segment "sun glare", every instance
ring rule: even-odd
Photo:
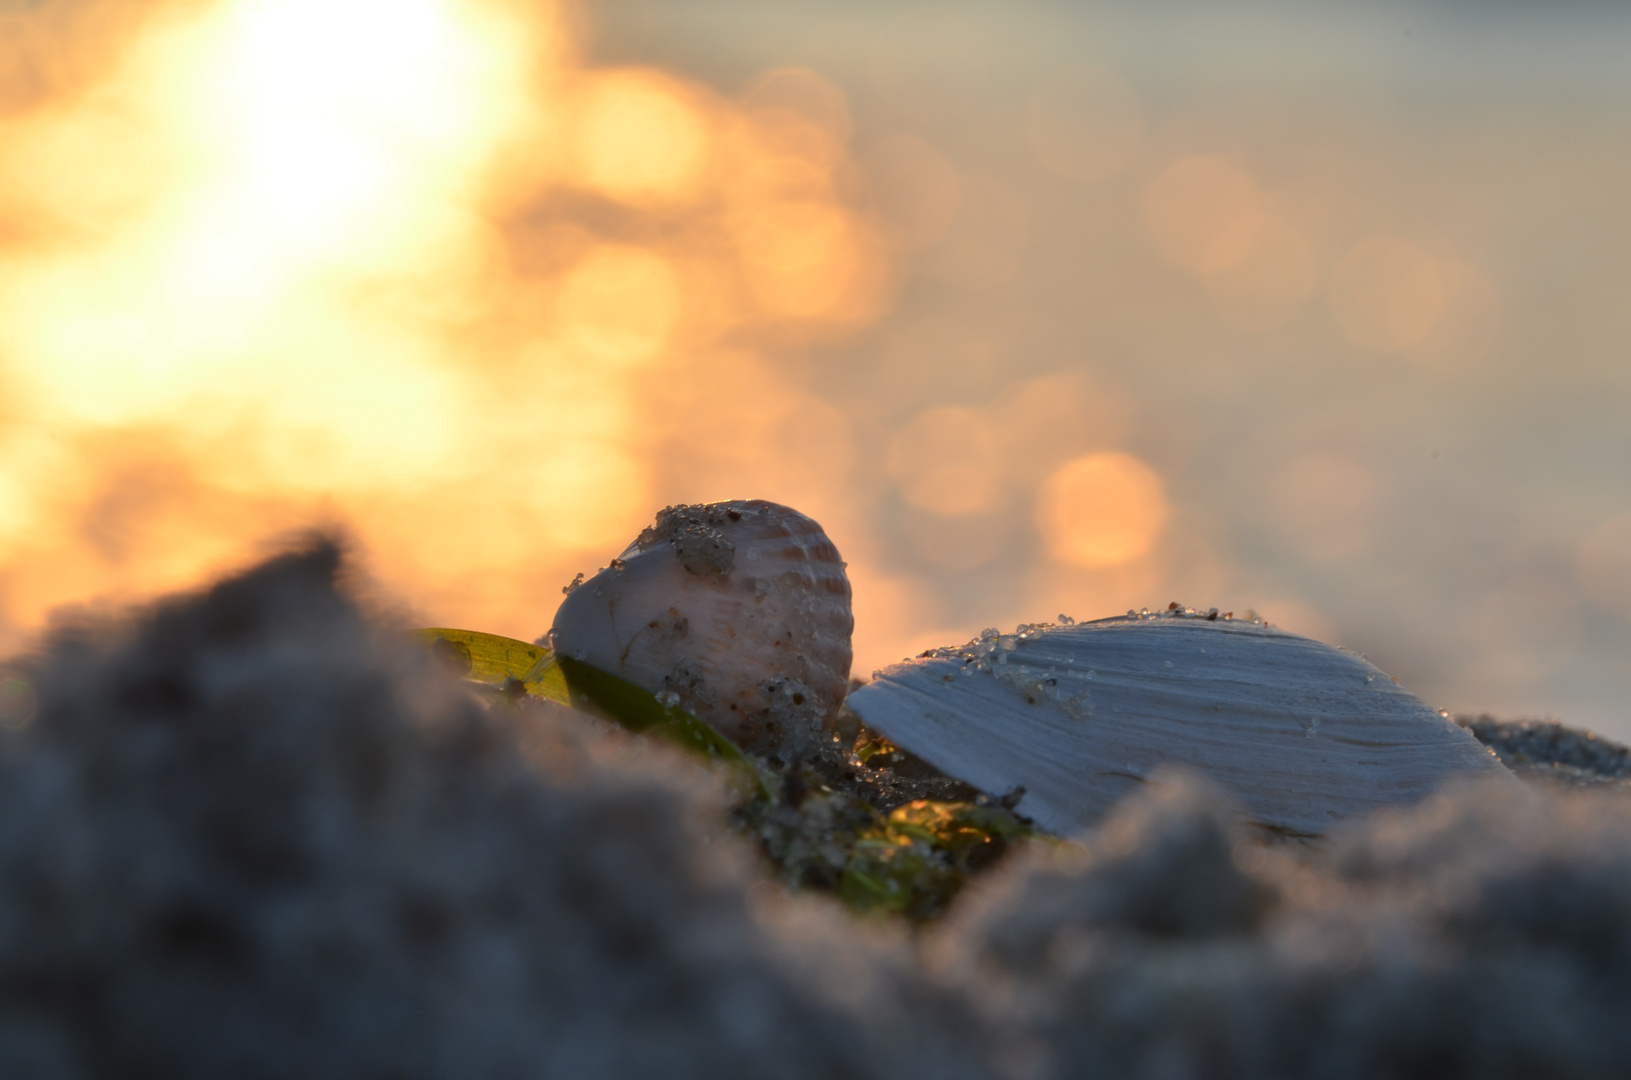
[[[761,493],[803,503],[839,489],[852,459],[843,418],[782,379],[742,335],[761,326],[787,340],[861,322],[878,312],[888,280],[886,248],[834,180],[849,164],[847,105],[840,90],[804,69],[772,71],[733,102],[660,71],[577,67],[552,7],[491,0],[232,0],[159,12],[135,28],[97,77],[0,131],[0,220],[30,220],[39,237],[0,250],[0,340],[14,401],[50,439],[14,425],[0,440],[0,463],[16,481],[0,495],[0,540],[15,567],[38,555],[33,571],[0,574],[11,635],[68,598],[136,595],[182,583],[281,529],[324,519],[345,521],[386,583],[442,620],[532,637],[549,619],[552,595],[588,560],[614,555],[663,500]],[[127,476],[109,461],[138,440],[158,455]],[[674,408],[685,387],[700,391],[688,409]],[[813,430],[789,418],[828,417]],[[157,469],[165,484],[134,483]]]

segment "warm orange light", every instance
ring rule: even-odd
[[[958,516],[935,513],[907,514],[901,524],[914,559],[931,566],[958,571],[966,571],[989,564],[1000,555],[1014,530],[1011,516],[999,511]]]
[[[882,140],[870,150],[866,163],[873,201],[879,216],[882,232],[894,246],[913,251],[931,244],[943,237],[954,221],[961,202],[961,184],[957,169],[947,156],[924,139],[914,136],[895,136]]]
[[[622,549],[653,513],[647,467],[622,446],[613,443],[586,441],[545,448],[532,469],[512,477],[514,482],[532,486],[532,502],[538,507],[541,529],[530,538],[533,544],[583,551]]]
[[[755,81],[742,100],[751,138],[762,152],[774,158],[802,160],[827,170],[841,163],[851,131],[848,104],[842,91],[818,74],[803,68],[785,68],[768,72]]]
[[[1319,283],[1320,271],[1313,244],[1305,233],[1279,215],[1266,217],[1249,249],[1239,261],[1205,278],[1207,293],[1217,311],[1232,322],[1253,329],[1269,329],[1292,318],[1313,295]]]
[[[1080,371],[1038,377],[1019,384],[1003,395],[990,411],[1000,461],[1007,476],[1029,486],[1044,479],[1059,463],[1093,449],[1105,449],[1122,443],[1130,427],[1134,409],[1126,395],[1096,382]]]
[[[490,0],[219,0],[174,10],[107,48],[111,66],[40,108],[0,118],[0,340],[13,422],[0,435],[0,634],[14,635],[58,601],[101,594],[127,597],[188,582],[278,530],[318,519],[347,522],[379,576],[430,619],[532,636],[545,624],[560,584],[618,551],[665,501],[751,494],[783,498],[829,520],[854,462],[848,420],[759,357],[744,330],[768,327],[785,341],[862,321],[878,310],[888,279],[887,252],[835,178],[850,168],[845,96],[813,71],[770,72],[733,103],[662,72],[573,70],[549,7]]]
[[[854,560],[846,571],[852,586],[855,621],[854,644],[857,663],[853,674],[865,678],[871,677],[872,668],[914,656],[924,649],[943,645],[967,633],[961,628],[947,626],[941,597],[914,577],[885,575],[878,568],[875,560],[868,559],[857,564]]]
[[[1054,472],[1042,487],[1037,501],[1037,523],[1051,552],[1062,561],[1084,567],[1108,567],[1132,561],[1147,553],[1162,531],[1168,512],[1164,488],[1159,476],[1135,456],[1120,452],[1092,454],[1072,460]]]
[[[987,176],[965,175],[960,182],[957,210],[946,235],[929,255],[925,268],[929,274],[964,288],[983,289],[1012,281],[1020,272],[1031,237],[1031,221],[1025,200],[1004,183]]]
[[[1626,510],[1611,517],[1593,530],[1581,547],[1579,554],[1579,576],[1584,596],[1593,605],[1606,612],[1631,620],[1631,510]]]
[[[1330,286],[1330,304],[1344,336],[1355,344],[1452,369],[1479,359],[1496,340],[1502,310],[1497,288],[1479,267],[1456,258],[1432,254],[1399,237],[1373,236],[1356,245],[1334,269]]]
[[[851,223],[840,208],[820,201],[777,201],[758,206],[736,219],[736,238],[754,281],[761,284],[759,291],[775,306],[820,308],[820,302],[808,299],[809,293],[800,286],[821,290],[820,278],[831,277],[830,270],[843,271]]]
[[[1346,334],[1356,343],[1391,352],[1400,352],[1426,343],[1438,327],[1446,311],[1448,296],[1446,276],[1437,260],[1416,245],[1398,237],[1378,236],[1361,241],[1337,266],[1331,282],[1331,303]]]
[[[794,200],[764,203],[737,214],[732,229],[743,260],[743,270],[750,293],[767,315],[777,318],[859,321],[875,314],[884,284],[882,244],[848,212],[832,203]]]
[[[1383,484],[1373,469],[1350,455],[1324,452],[1305,455],[1286,464],[1272,478],[1270,495],[1274,517],[1293,545],[1315,560],[1343,558],[1362,550],[1371,540],[1374,520],[1380,508]]]
[[[1160,253],[1172,263],[1198,274],[1214,274],[1242,262],[1250,253],[1270,215],[1264,195],[1255,180],[1232,159],[1218,155],[1200,155],[1182,158],[1161,171],[1144,189],[1142,202],[1145,221]]]
[[[1044,168],[1058,176],[1079,181],[1095,181],[1119,171],[1128,163],[1143,137],[1143,115],[1136,92],[1115,74],[1101,68],[1074,66],[1055,73],[1033,97],[1026,110],[1025,130],[1030,146]]]
[[[649,359],[663,347],[679,312],[680,292],[675,273],[664,259],[643,249],[609,245],[597,248],[565,273],[556,300],[557,329],[565,345],[588,356],[614,364],[631,364]]]
[[[59,243],[70,238],[82,242],[141,213],[158,195],[171,168],[170,147],[155,147],[137,118],[110,104],[102,107],[85,107],[70,115],[51,109],[7,123],[0,121],[0,201],[12,212],[6,216],[27,226],[27,234]],[[123,167],[108,167],[115,160]]]
[[[703,114],[684,89],[668,77],[653,71],[631,71],[586,76],[578,92],[572,138],[571,162],[581,183],[611,198],[632,204],[675,203],[697,196],[707,162],[709,133]]]
[[[137,212],[70,249],[0,268],[1,333],[41,407],[99,425],[161,419],[187,428],[239,426],[230,472],[265,482],[324,488],[341,481],[370,483],[438,458],[453,395],[431,345],[408,326],[375,323],[352,306],[345,292],[432,278],[439,297],[459,296],[485,274],[488,233],[462,203],[513,111],[506,102],[520,84],[522,35],[505,36],[505,25],[441,0],[257,3],[242,0],[158,24],[134,45],[104,90],[47,117],[60,135],[37,145],[71,144],[112,105],[132,119],[126,137],[101,148],[101,160],[39,161],[33,165],[120,174],[131,160],[165,162],[164,179]]]
[[[943,515],[968,515],[988,507],[998,494],[998,476],[993,437],[987,422],[977,411],[962,407],[938,407],[922,412],[897,433],[891,443],[889,469],[908,504]]]

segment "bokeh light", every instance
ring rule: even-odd
[[[636,205],[681,202],[699,195],[707,163],[709,132],[699,106],[680,84],[658,72],[635,71],[585,75],[576,89],[567,155],[573,180],[606,198]]]
[[[964,174],[960,185],[957,212],[926,269],[927,274],[957,288],[989,288],[1012,282],[1020,275],[1031,238],[1030,215],[1024,200],[1000,180],[981,174]]]
[[[1027,138],[1041,165],[1053,175],[1088,183],[1108,176],[1125,168],[1143,137],[1143,115],[1136,91],[1113,73],[1100,68],[1072,66],[1055,73],[1030,100],[1025,116]]]
[[[1400,352],[1426,343],[1440,324],[1448,303],[1448,284],[1438,261],[1414,244],[1398,237],[1374,236],[1358,244],[1335,269],[1332,281],[1332,303],[1344,330],[1355,343],[1390,352]]]
[[[1240,165],[1226,156],[1210,154],[1185,157],[1165,167],[1143,190],[1143,210],[1147,226],[1161,254],[1177,266],[1198,274],[1214,274],[1240,264],[1249,256],[1270,218],[1266,196],[1254,178]]]
[[[574,353],[616,365],[634,364],[653,358],[667,342],[668,334],[679,313],[680,292],[675,272],[663,258],[643,249],[618,245],[602,245],[592,250],[568,270],[557,287],[555,316],[562,345]]]
[[[998,495],[999,485],[994,441],[988,424],[976,410],[957,407],[942,407],[924,411],[904,426],[891,442],[889,473],[897,479],[907,503],[944,515],[965,515],[988,507]]]
[[[278,530],[326,520],[346,524],[387,586],[446,621],[535,636],[572,570],[627,543],[663,498],[831,491],[849,463],[844,417],[829,416],[753,353],[716,347],[747,328],[814,336],[870,317],[888,294],[888,259],[863,210],[834,183],[849,159],[845,95],[810,71],[773,72],[735,103],[663,70],[582,66],[558,13],[546,7],[437,0],[260,3],[228,0],[134,19],[98,66],[5,122],[0,218],[29,220],[34,236],[0,249],[0,331],[14,421],[4,434],[5,613],[13,640],[63,600],[148,595],[247,556]],[[674,439],[716,444],[718,456],[692,446],[685,479],[663,472]],[[48,28],[61,9],[48,3],[23,23]],[[757,478],[735,467],[745,454],[766,458]],[[675,385],[697,386],[704,401],[685,402]]]
[[[1314,244],[1306,234],[1282,216],[1274,215],[1263,220],[1244,256],[1205,279],[1207,292],[1217,311],[1229,321],[1251,329],[1268,329],[1294,318],[1320,285],[1320,269]]]
[[[1042,487],[1037,506],[1037,522],[1053,554],[1068,563],[1086,567],[1110,567],[1131,561],[1145,554],[1160,534],[1169,513],[1162,478],[1137,458],[1124,453],[1097,453],[1072,460],[1053,473]]]
[[[1627,736],[1631,526],[1625,525],[1631,258],[1623,39],[1606,13],[1560,18],[1431,2],[1434,48],[1382,4],[1353,4],[1341,24],[1279,4],[1188,6],[1183,18],[1135,7],[789,3],[746,17],[743,1],[299,0],[38,0],[0,6],[0,645],[22,648],[58,605],[144,598],[249,559],[281,531],[329,522],[348,528],[377,582],[423,621],[535,637],[573,574],[605,564],[667,503],[743,496],[787,501],[821,520],[846,556],[855,588],[857,672],[1003,623],[1185,603],[1246,611],[1364,652],[1439,706],[1551,712]]]
[[[1381,507],[1382,482],[1374,470],[1352,456],[1338,453],[1320,452],[1301,456],[1279,469],[1271,481],[1271,509],[1284,533],[1306,557],[1321,562],[1343,559],[1362,551],[1374,538],[1375,519]]]
[[[921,136],[899,135],[880,140],[872,149],[865,164],[884,237],[896,247],[910,251],[926,247],[944,236],[955,220],[961,201],[960,176],[952,160]]]
[[[1609,518],[1592,531],[1581,546],[1578,565],[1581,584],[1587,601],[1601,610],[1622,619],[1631,620],[1631,508]]]

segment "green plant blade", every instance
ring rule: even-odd
[[[605,717],[632,731],[658,734],[693,751],[732,767],[762,795],[769,796],[770,786],[758,768],[731,742],[706,723],[677,705],[665,704],[643,689],[581,661],[558,655],[556,661],[571,695],[573,707]]]
[[[446,628],[428,628],[414,631],[415,637],[427,644],[436,656],[462,677],[507,690],[512,680],[519,683],[528,695],[564,705],[573,704],[565,675],[556,663],[553,652],[544,647],[497,635]]]
[[[728,766],[762,796],[768,796],[771,786],[753,763],[735,745],[697,717],[674,705],[664,703],[643,689],[585,663],[555,653],[544,647],[497,635],[445,628],[427,628],[413,632],[444,662],[463,677],[517,696],[524,694],[600,716],[634,732],[655,734]]]

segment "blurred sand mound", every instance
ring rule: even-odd
[[[744,906],[751,875],[742,851],[713,839],[718,799],[695,770],[660,753],[624,754],[572,729],[532,729],[525,757],[511,728],[518,714],[484,711],[359,615],[335,587],[336,548],[324,543],[124,622],[88,622],[58,630],[32,673],[39,713],[0,759],[0,1077],[796,1077],[881,1075],[897,1050],[872,1045],[857,1004],[827,1004]],[[899,1054],[934,1054],[895,1036]],[[840,963],[846,940],[821,946]]]
[[[1623,1075],[1631,1040],[1623,1019],[1631,1005],[1631,814],[1619,799],[1471,790],[1450,793],[1412,810],[1381,814],[1313,856],[1247,844],[1229,807],[1200,782],[1175,776],[1132,800],[1078,851],[1036,852],[991,882],[941,929],[937,965],[950,983],[966,988],[1029,1076],[1204,1077],[1603,1077]]]
[[[35,697],[32,716],[0,733],[0,1075],[7,1077],[1004,1077],[1590,1077],[1622,1074],[1631,1041],[1631,805],[1617,796],[1461,791],[1363,823],[1318,852],[1271,849],[1246,841],[1235,810],[1195,778],[1171,774],[1124,804],[1104,827],[1065,845],[1036,845],[995,869],[945,923],[910,945],[896,929],[846,920],[832,907],[776,899],[743,847],[722,832],[719,795],[688,761],[549,716],[483,710],[345,598],[335,546],[321,542],[218,585],[123,619],[83,619],[57,627],[37,656],[14,666]]]
[[[1497,754],[1505,765],[1526,781],[1561,789],[1599,789],[1607,787],[1631,790],[1631,749],[1591,733],[1574,730],[1552,720],[1500,721],[1486,715],[1474,717],[1456,717],[1457,721]]]

